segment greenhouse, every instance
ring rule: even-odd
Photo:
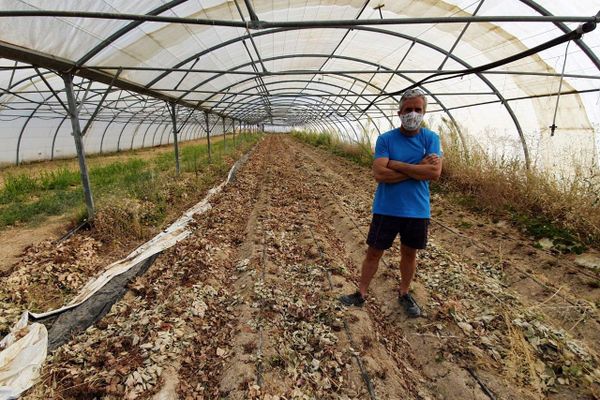
[[[536,0],[380,0],[208,0],[88,1],[0,0],[0,377],[0,399],[592,399],[600,397],[600,31],[600,0],[562,1]]]

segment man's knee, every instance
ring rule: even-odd
[[[373,262],[378,262],[381,258],[384,252],[384,250],[382,250],[369,246],[366,252],[366,257],[368,261]]]
[[[409,246],[401,245],[401,256],[404,257],[411,259],[416,257],[418,250]]]

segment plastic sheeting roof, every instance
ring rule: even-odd
[[[576,28],[585,21],[599,21],[600,1],[506,0],[501,2],[489,0],[393,0],[263,0],[85,1],[0,0],[0,163],[11,163],[75,155],[68,116],[61,103],[67,103],[61,73],[74,73],[82,125],[91,119],[98,104],[102,103],[84,138],[86,153],[98,153],[169,143],[173,140],[167,102],[179,103],[177,118],[183,126],[180,141],[206,136],[207,124],[203,112],[209,112],[208,129],[213,135],[249,124],[285,125],[341,134],[351,140],[360,140],[366,132],[371,138],[399,124],[396,114],[398,96],[380,96],[402,90],[435,72],[463,70],[497,61],[534,47]],[[547,169],[575,158],[584,164],[597,163],[600,120],[600,29],[585,34],[581,39],[564,43],[508,64],[481,73],[424,83],[422,87],[430,96],[429,116],[433,126],[443,118],[458,123],[464,141],[478,144],[496,154],[528,156],[530,163]],[[561,92],[556,119],[557,130],[550,136],[559,87]]]

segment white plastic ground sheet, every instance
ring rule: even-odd
[[[217,186],[209,190],[204,199],[189,209],[178,219],[167,228],[150,240],[140,246],[126,257],[109,265],[102,273],[87,283],[70,303],[61,308],[41,313],[33,313],[26,311],[4,339],[0,343],[0,400],[15,399],[32,386],[38,378],[42,366],[47,354],[48,334],[45,325],[38,323],[28,324],[29,315],[35,318],[41,318],[57,314],[77,306],[84,302],[116,276],[126,272],[138,263],[170,247],[189,236],[192,232],[187,228],[194,215],[201,214],[211,209],[210,199],[224,188],[231,180],[236,170],[246,159],[247,155],[235,163],[225,180]]]
[[[20,319],[11,330],[11,331],[0,343],[0,349],[4,349],[0,352],[0,399],[14,399],[19,397],[21,393],[33,385],[34,381],[38,378],[39,372],[46,357],[47,353],[48,334],[45,325],[38,323],[34,323],[28,326],[28,312],[24,312]]]

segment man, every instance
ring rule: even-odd
[[[421,90],[414,89],[404,92],[400,100],[398,113],[401,120],[401,127],[394,129],[379,136],[376,143],[374,160],[372,169],[374,177],[378,184],[373,203],[373,215],[367,240],[368,248],[362,266],[359,289],[356,293],[340,297],[340,301],[345,305],[363,306],[368,287],[378,268],[379,261],[385,251],[391,247],[396,235],[400,235],[401,247],[399,302],[411,318],[421,316],[421,310],[409,291],[410,285],[415,273],[417,250],[425,248],[430,215],[430,204],[429,181],[439,179],[442,167],[439,137],[433,132],[420,126],[427,107],[427,99]]]

